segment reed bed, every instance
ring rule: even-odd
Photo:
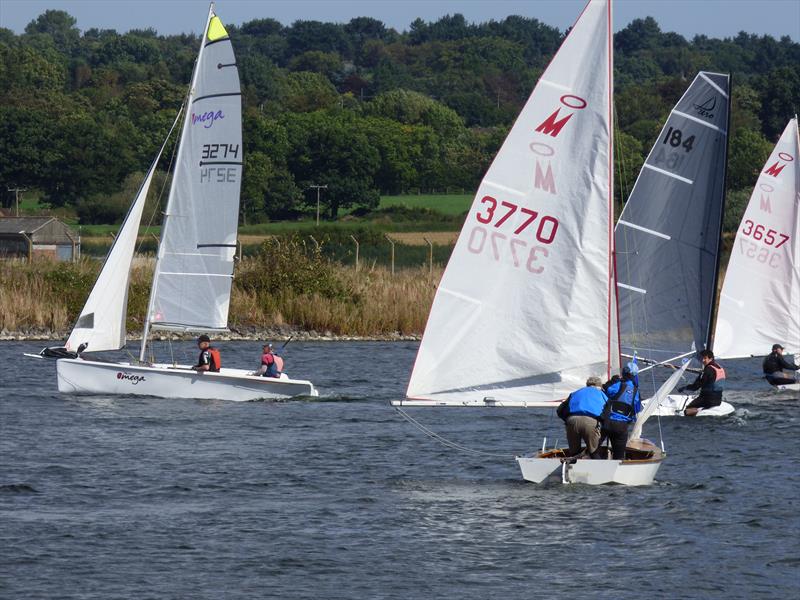
[[[356,269],[327,259],[303,246],[288,244],[284,240],[278,259],[268,242],[259,256],[243,259],[237,266],[232,293],[229,321],[232,327],[241,331],[257,332],[277,328],[315,332],[320,335],[369,336],[417,335],[422,333],[441,271],[437,266],[431,275],[426,267],[399,270],[393,275],[388,268],[378,266]],[[0,329],[6,335],[51,334],[55,337],[64,335],[75,322],[99,272],[100,261],[85,259],[76,263],[0,261]],[[154,261],[151,257],[137,257],[133,262],[128,299],[128,330],[133,336],[140,333],[147,304]]]

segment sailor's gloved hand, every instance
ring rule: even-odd
[[[680,386],[677,391],[680,393],[685,393],[687,389],[687,386]]]

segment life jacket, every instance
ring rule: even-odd
[[[613,421],[630,422],[634,421],[637,413],[637,405],[639,402],[638,387],[633,381],[627,380],[623,380],[617,384],[611,385],[607,391],[609,396],[609,400],[606,404],[603,415],[603,420],[608,419]]]
[[[283,359],[279,356],[271,352],[269,352],[262,355],[262,365],[268,366],[263,376],[278,378],[282,372],[283,364]]]
[[[725,370],[718,364],[714,360],[706,366],[713,370],[716,376],[715,380],[711,385],[704,388],[705,391],[720,392],[724,391],[724,387],[726,376]]]
[[[590,385],[574,392],[570,395],[569,408],[569,416],[577,415],[590,416],[599,418],[602,414],[607,400],[607,397],[603,391]]]
[[[209,371],[214,372],[219,372],[221,368],[221,355],[218,349],[209,346],[208,350],[211,360],[210,359]]]

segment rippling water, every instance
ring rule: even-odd
[[[416,350],[416,343],[292,343],[287,349],[287,369],[295,376],[311,377],[322,391],[318,401],[238,403],[122,397],[80,397],[57,394],[53,362],[22,358],[22,351],[39,351],[40,343],[3,343],[0,412],[0,595],[7,598],[476,598],[566,598],[598,596],[628,598],[786,598],[800,595],[798,399],[774,392],[758,379],[759,361],[726,361],[732,390],[725,396],[738,410],[728,419],[661,419],[668,457],[658,474],[658,484],[645,488],[523,484],[512,455],[540,447],[543,434],[564,438],[559,422],[549,411],[488,409],[407,409],[428,427],[466,446],[509,456],[476,456],[445,448],[399,417],[387,401],[402,397]],[[259,343],[222,343],[225,364],[244,366],[258,355]],[[192,344],[178,344],[178,359],[193,360]],[[644,430],[650,438],[659,435],[655,419]]]

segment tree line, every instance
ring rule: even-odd
[[[531,90],[566,33],[533,19],[516,16],[474,25],[457,14],[430,23],[418,19],[400,33],[369,17],[356,18],[345,24],[300,20],[287,27],[270,18],[226,25],[236,52],[243,90],[245,171],[242,192],[242,219],[248,222],[293,218],[317,205],[312,184],[327,184],[322,199],[327,218],[336,218],[341,209],[369,210],[377,206],[380,194],[396,194],[416,190],[475,189]],[[23,186],[41,191],[43,201],[55,207],[74,207],[83,223],[113,222],[121,218],[140,179],[165,136],[184,97],[200,39],[192,35],[159,36],[155,30],[79,30],[75,19],[64,11],[48,10],[28,25],[22,35],[0,27],[0,200],[8,207],[14,200],[6,187]],[[653,18],[635,20],[614,36],[616,89],[618,201],[622,201],[670,110],[699,69],[733,73],[733,103],[727,188],[745,198],[778,135],[800,105],[800,45],[790,39],[741,33],[732,38],[685,37],[661,30]],[[168,147],[162,167],[166,169],[171,151]]]

